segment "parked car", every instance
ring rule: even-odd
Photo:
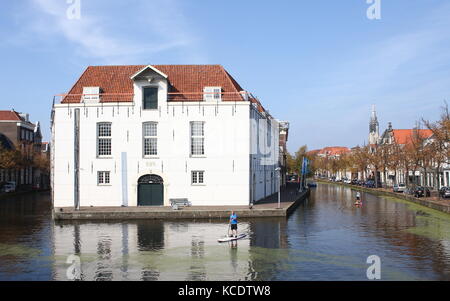
[[[370,188],[374,188],[375,186],[374,182],[375,183],[373,180],[367,180],[364,184],[365,187]]]
[[[431,196],[431,192],[430,192],[429,188],[421,186],[418,186],[414,191],[414,196],[418,198],[423,197],[429,197]]]
[[[439,191],[439,195],[444,198],[450,197],[450,187],[442,187]]]
[[[414,195],[414,191],[416,190],[410,187],[406,187],[403,192],[403,194],[410,195]]]
[[[288,180],[287,180],[288,182],[293,183],[298,182],[298,175],[288,175]]]
[[[16,186],[15,182],[4,182],[4,184],[2,186],[0,191],[3,192],[7,193],[14,192],[15,192],[16,188]]]
[[[353,181],[349,179],[345,179],[343,182],[346,184],[351,184],[352,182]]]
[[[309,188],[313,188],[317,187],[317,183],[315,182],[308,182],[307,185]]]
[[[353,179],[351,182],[352,185],[358,185],[358,181],[359,183],[358,179]]]
[[[406,185],[402,183],[398,184],[394,184],[393,188],[393,192],[399,192],[401,193],[405,191],[406,187]]]

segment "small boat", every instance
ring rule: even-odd
[[[307,182],[307,186],[311,188],[317,187],[317,183],[313,182],[309,182],[308,184]]]
[[[219,239],[218,238],[218,242],[226,242],[238,240],[246,237],[248,235],[244,234],[241,234],[236,237],[232,236],[231,236]]]

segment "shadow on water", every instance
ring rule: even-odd
[[[412,280],[425,279],[450,280],[450,245],[448,240],[449,216],[394,199],[376,197],[362,193],[363,205],[360,209],[354,206],[355,191],[348,188],[330,185],[319,185],[305,202],[288,218],[239,219],[239,232],[248,234],[246,239],[220,244],[217,239],[225,236],[228,229],[227,220],[169,221],[148,220],[115,222],[51,222],[49,196],[45,194],[37,194],[0,203],[1,226],[5,230],[0,233],[0,280],[67,280],[67,257],[73,254],[81,259],[80,271],[82,280],[332,280],[366,280],[367,256],[378,255],[382,263],[382,280]]]

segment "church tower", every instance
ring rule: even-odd
[[[379,125],[376,114],[375,105],[372,105],[371,120],[370,118],[369,129],[369,136],[368,143],[371,144],[377,144],[379,139]]]

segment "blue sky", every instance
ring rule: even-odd
[[[288,148],[292,152],[305,143],[311,149],[334,145],[353,146],[367,142],[368,126],[371,105],[376,104],[381,131],[390,120],[395,128],[411,128],[419,118],[437,119],[444,101],[450,99],[450,2],[446,0],[381,0],[381,20],[369,20],[365,14],[369,4],[364,0],[332,1],[328,0],[263,1],[151,0],[116,1],[108,0],[81,0],[81,20],[69,20],[65,12],[69,6],[66,0],[25,0],[21,1],[2,1],[0,5],[0,55],[1,59],[0,82],[3,91],[0,108],[28,112],[32,120],[42,122],[45,139],[49,140],[49,118],[53,94],[66,93],[88,65],[123,64],[222,64],[244,88],[260,98],[264,105],[276,118],[289,121],[291,125]]]

